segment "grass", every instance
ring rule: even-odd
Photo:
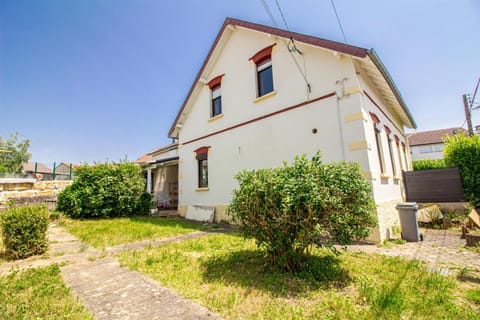
[[[15,271],[8,275],[0,278],[0,319],[94,319],[88,313],[86,309],[77,302],[63,282],[60,275],[60,270],[58,265],[53,265],[48,267],[32,269],[21,272]]]
[[[129,217],[127,218],[97,219],[77,220],[63,218],[59,221],[61,225],[84,242],[98,248],[102,248],[133,242],[152,239],[166,238],[189,233],[201,230],[205,230],[209,228],[208,226],[203,226],[199,224],[176,218],[152,217]]]
[[[265,267],[263,255],[256,247],[253,240],[244,241],[242,237],[234,234],[217,234],[132,252],[122,252],[119,257],[122,264],[144,273],[178,292],[182,295],[199,303],[229,319],[477,319],[480,306],[476,305],[478,293],[470,293],[468,297],[460,282],[453,276],[446,277],[434,272],[428,272],[419,262],[404,260],[400,258],[347,252],[337,256],[327,251],[319,250],[315,252],[308,271],[294,275]]]

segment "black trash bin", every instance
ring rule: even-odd
[[[418,207],[417,203],[413,202],[407,202],[403,203],[398,203],[396,207],[399,213],[400,222],[402,231],[402,238],[408,242],[418,242],[420,238],[419,230],[418,225],[417,211]]]

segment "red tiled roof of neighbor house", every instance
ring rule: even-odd
[[[461,128],[450,128],[446,129],[443,129],[427,131],[419,132],[409,135],[408,139],[410,146],[423,145],[430,144],[443,143],[445,135],[451,136],[457,133],[465,132],[465,129]]]
[[[369,57],[376,66],[385,79],[407,115],[413,126],[416,127],[416,124],[399,91],[385,67],[373,49],[367,49],[334,41],[289,31],[281,29],[227,17],[217,36],[194,81],[169,131],[169,136],[171,137],[180,118],[192,93],[213,53],[225,30],[229,25],[242,27],[285,38],[324,48],[356,57],[361,58]]]
[[[42,163],[38,163],[37,161],[37,172],[40,173],[53,173],[53,170],[49,167]],[[22,164],[23,170],[25,172],[35,172],[35,162],[30,162]]]

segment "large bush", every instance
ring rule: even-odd
[[[243,171],[236,175],[240,187],[233,192],[233,198],[227,210],[233,221],[239,224],[244,235],[255,237],[258,246],[265,249],[270,263],[290,271],[299,271],[303,269],[313,246],[326,246],[333,248],[332,243],[349,244],[353,240],[365,238],[370,234],[370,227],[376,226],[375,205],[371,197],[371,186],[365,180],[357,164],[343,162],[323,164],[319,153],[310,160],[304,156],[295,158],[293,165],[284,164],[281,168],[263,169],[252,171]]]
[[[463,134],[458,134],[447,138],[444,150],[444,158],[447,166],[459,166],[466,200],[476,207],[480,207],[480,136],[476,135],[470,137]]]
[[[37,206],[30,206],[15,208],[9,208],[0,215],[3,242],[6,250],[6,257],[16,259],[25,258],[37,254],[41,254],[46,251],[48,244],[47,245],[46,233],[49,221],[49,216],[47,208],[44,204]]]
[[[141,168],[133,163],[121,163],[119,164],[101,164],[93,166],[83,166],[76,169],[74,182],[58,195],[57,210],[61,211],[73,218],[104,217],[129,216],[131,215],[148,213],[151,203],[151,196],[145,192],[145,181],[143,177]]]
[[[419,160],[413,161],[413,170],[425,170],[432,169],[445,168],[446,166],[444,159],[421,159],[423,160]]]

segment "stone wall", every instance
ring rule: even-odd
[[[4,209],[9,202],[13,202],[13,206],[21,206],[43,204],[47,204],[48,208],[54,210],[58,193],[65,189],[73,181],[38,181],[33,184],[29,190],[5,191],[0,192],[0,210]]]

